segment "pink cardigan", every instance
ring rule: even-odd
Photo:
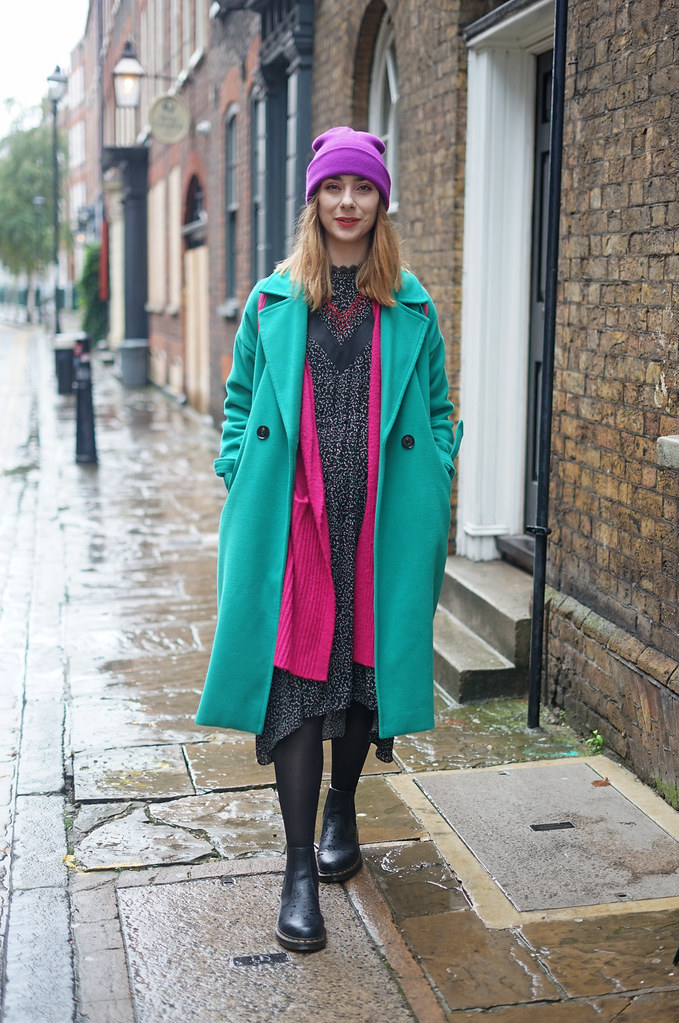
[[[327,682],[335,624],[335,597],[331,571],[330,546],[322,469],[315,418],[313,384],[309,365],[305,360],[300,419],[300,439],[298,451],[288,547],[274,664],[300,677]],[[374,326],[372,345],[368,424],[368,469],[366,506],[356,554],[354,608],[354,660],[365,665],[375,666],[374,601],[374,536],[379,456],[380,419],[380,306],[373,302]],[[260,310],[264,305],[265,296],[260,296]]]

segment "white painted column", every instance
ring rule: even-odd
[[[525,464],[533,165],[535,62],[534,54],[522,49],[484,47],[469,50],[466,177],[463,261],[461,407],[466,429],[460,469],[457,539],[457,553],[473,560],[489,560],[498,556],[495,536],[522,532]]]

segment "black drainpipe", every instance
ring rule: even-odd
[[[558,268],[565,73],[568,0],[556,0],[555,11],[550,140],[548,209],[543,349],[539,437],[536,525],[526,529],[535,536],[535,545],[529,677],[528,715],[527,722],[529,728],[539,728],[543,645],[546,569],[548,528],[550,466],[556,308]]]

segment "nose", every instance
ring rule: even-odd
[[[341,200],[341,206],[351,206],[355,205],[352,187],[348,185],[344,188]]]

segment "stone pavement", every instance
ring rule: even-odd
[[[679,1021],[679,969],[671,964],[679,938],[679,861],[674,859],[678,815],[609,758],[598,757],[557,721],[532,734],[524,728],[525,704],[514,700],[460,708],[438,693],[436,730],[397,740],[395,763],[383,766],[371,754],[357,796],[367,867],[345,885],[321,888],[330,941],[326,950],[308,957],[282,951],[273,936],[285,847],[271,770],[257,767],[250,735],[208,732],[193,723],[215,623],[216,538],[224,486],[211,472],[219,436],[213,426],[152,388],[124,391],[109,365],[94,359],[98,466],[75,465],[74,399],[57,396],[51,345],[32,328],[0,324],[0,520],[0,925],[4,1023],[186,1023],[195,1019],[233,1023],[322,1020],[439,1023],[488,1018],[496,1023],[582,1023]],[[635,850],[623,835],[637,825],[631,813],[597,847],[568,845],[570,832],[587,837],[573,805],[561,805],[579,784],[612,794],[646,818],[651,830]],[[552,861],[535,844],[532,861],[523,861],[529,841],[511,830],[523,811],[519,784],[529,777],[554,798],[546,830]],[[579,876],[591,865],[609,878],[609,860],[617,870],[614,893],[575,905],[565,867],[577,850]],[[492,804],[491,796],[509,782],[519,803]],[[553,900],[545,907],[532,882],[533,872]],[[488,779],[466,795],[462,781]]]

